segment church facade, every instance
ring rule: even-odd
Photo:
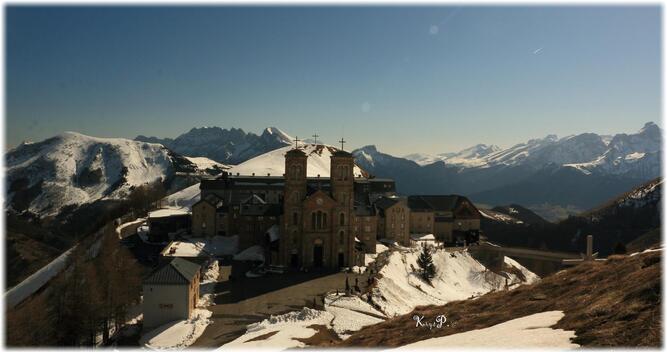
[[[452,243],[479,237],[480,214],[467,198],[456,195],[446,195],[397,197],[394,180],[354,175],[354,157],[351,153],[318,144],[321,148],[331,148],[329,177],[311,177],[307,176],[308,156],[303,149],[296,147],[285,153],[284,175],[244,175],[224,173],[216,179],[202,180],[200,200],[192,206],[191,234],[200,237],[223,236],[239,236],[239,251],[258,244],[264,247],[267,264],[277,264],[295,268],[326,268],[331,269],[364,265],[364,253],[375,253],[377,240],[381,240],[406,246],[410,245],[410,234],[432,233],[441,242]]]
[[[272,250],[267,251],[268,262],[297,268],[307,267],[335,268],[363,265],[364,253],[375,253],[378,236],[378,222],[380,216],[375,204],[383,199],[396,197],[394,181],[389,179],[369,178],[354,174],[354,156],[349,152],[337,150],[332,153],[330,159],[330,177],[307,177],[308,156],[301,148],[295,148],[285,153],[285,173],[281,176],[254,176],[224,174],[216,179],[201,181],[201,200],[192,207],[192,224],[191,233],[196,236],[239,236],[240,251],[252,245],[261,245]],[[267,232],[276,225],[280,230],[279,240],[273,242]],[[407,239],[401,245],[410,244]]]

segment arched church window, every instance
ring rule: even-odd
[[[328,214],[324,213],[322,215],[322,228],[326,228],[327,226],[327,215]]]
[[[345,215],[344,213],[340,213],[339,220],[339,225],[343,226],[344,224],[345,226]]]
[[[297,225],[298,223],[298,213],[294,212],[292,216],[292,225]]]
[[[315,230],[317,227],[317,216],[315,212],[314,211],[311,215],[311,225],[313,230]]]
[[[340,231],[339,234],[339,244],[342,245],[344,244],[345,234],[345,232],[344,231]]]

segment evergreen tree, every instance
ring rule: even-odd
[[[627,252],[626,246],[621,242],[617,242],[617,243],[614,248],[614,254],[626,254]]]
[[[436,268],[433,262],[430,246],[424,245],[422,247],[422,251],[417,259],[417,263],[419,267],[419,274],[426,282],[431,283],[431,279],[435,277],[436,272]]]

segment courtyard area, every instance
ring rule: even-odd
[[[308,307],[322,308],[324,294],[331,291],[345,291],[346,276],[351,287],[354,287],[356,278],[362,291],[366,288],[369,273],[359,274],[339,272],[296,272],[281,274],[269,274],[260,278],[252,278],[241,277],[234,280],[229,280],[231,266],[222,266],[220,272],[220,281],[215,286],[215,294],[214,305],[207,307],[213,313],[210,319],[214,321],[206,329],[201,337],[194,343],[193,347],[219,347],[243,335],[248,324],[259,322],[273,315],[278,315]]]

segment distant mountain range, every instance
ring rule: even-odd
[[[383,153],[371,145],[352,151],[361,170],[375,176],[395,178],[399,194],[464,194],[476,202],[490,205],[519,203],[553,220],[547,213],[571,212],[596,206],[613,196],[660,175],[662,131],[655,123],[648,123],[636,133],[607,136],[587,133],[561,138],[552,135],[503,149],[493,145],[479,144],[455,153],[442,153],[434,156],[415,154],[399,157]],[[139,136],[134,140],[93,138],[76,133],[66,133],[38,143],[22,144],[7,153],[7,174],[10,205],[17,210],[28,209],[41,214],[54,214],[63,206],[122,196],[131,187],[171,177],[179,168],[202,171],[215,163],[216,169],[247,174],[282,174],[282,154],[293,142],[293,138],[276,127],[268,127],[259,135],[234,128],[203,127],[192,129],[174,139]],[[328,152],[331,147],[327,146],[313,154],[311,175],[328,175]],[[556,206],[561,211],[551,211]]]
[[[134,139],[138,141],[161,144],[179,154],[194,157],[205,157],[223,164],[238,164],[266,152],[292,144],[294,139],[276,127],[268,127],[259,135],[234,128],[228,129],[217,127],[203,127],[201,128],[194,128],[174,139],[168,138],[148,137],[140,135]]]
[[[374,145],[366,146],[353,151],[359,165],[372,174],[396,179],[399,192],[406,194],[441,193],[458,193],[465,194],[478,203],[495,204],[518,203],[545,211],[545,204],[572,210],[590,208],[641,183],[661,175],[661,153],[662,131],[656,124],[648,122],[637,133],[606,136],[588,133],[560,138],[552,134],[542,139],[535,139],[504,149],[491,145],[479,144],[456,153],[445,153],[436,155],[410,154],[403,158],[381,153]]]

